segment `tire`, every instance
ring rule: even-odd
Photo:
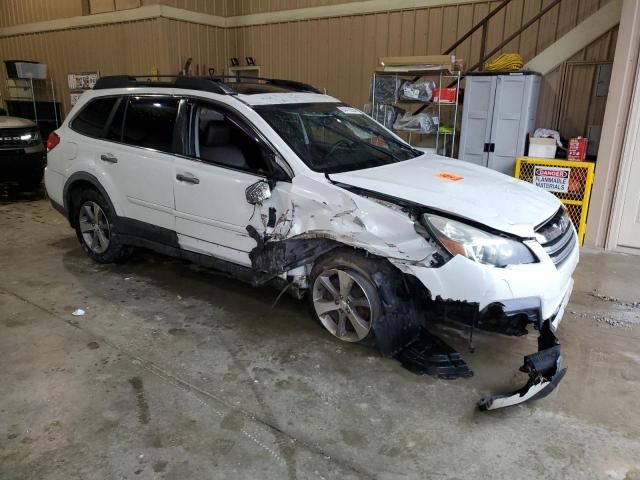
[[[81,192],[75,205],[77,205],[74,212],[74,221],[77,237],[86,254],[94,261],[102,264],[111,263],[119,263],[127,259],[133,252],[133,247],[124,244],[121,237],[117,231],[117,227],[114,221],[116,216],[110,205],[98,191],[89,189]]]
[[[375,345],[374,324],[384,313],[379,291],[372,277],[375,272],[381,271],[383,261],[347,248],[332,251],[317,260],[311,272],[308,298],[312,314],[327,331],[340,340],[371,346]]]
[[[40,169],[23,174],[18,180],[19,187],[23,190],[29,191],[36,190],[41,186],[44,174],[44,170]]]

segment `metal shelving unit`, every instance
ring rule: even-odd
[[[435,146],[436,152],[448,156],[454,157],[460,94],[460,84],[462,77],[462,72],[451,72],[447,70],[423,70],[394,68],[393,71],[375,71],[372,78],[371,111],[371,116],[380,122],[380,111],[379,106],[383,105],[382,112],[383,120],[387,117],[388,109],[400,105],[421,105],[413,114],[422,112],[427,106],[435,106],[437,110],[438,126],[436,132],[422,132],[418,130],[406,129],[394,129],[395,132],[408,132],[410,144],[414,134],[421,135],[435,135]],[[393,103],[383,103],[376,100],[376,81],[378,76],[393,76],[397,81],[401,79],[415,82],[425,78],[437,78],[437,84],[439,89],[450,88],[456,88],[455,102],[430,101],[426,102],[415,100],[400,100],[397,94]],[[444,112],[452,121],[451,131],[444,131],[441,121]],[[445,110],[452,109],[452,113]]]

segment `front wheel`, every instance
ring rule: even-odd
[[[370,276],[377,270],[376,261],[359,254],[342,251],[337,251],[329,254],[316,263],[311,273],[311,288],[309,294],[312,309],[318,321],[334,336],[343,341],[371,344],[374,336],[373,326],[375,321],[382,315],[382,306],[377,288]]]

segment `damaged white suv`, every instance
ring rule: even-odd
[[[45,184],[53,205],[68,218],[87,254],[98,263],[124,260],[137,246],[195,261],[256,285],[272,283],[310,301],[321,324],[335,337],[350,342],[375,343],[385,355],[397,357],[407,368],[448,378],[472,374],[458,353],[427,332],[435,321],[452,321],[466,329],[480,328],[510,335],[526,335],[528,325],[539,331],[539,352],[526,357],[522,370],[529,373],[529,382],[518,392],[481,399],[480,408],[496,408],[547,395],[563,377],[559,345],[554,334],[570,295],[579,252],[575,231],[558,198],[533,186],[488,169],[419,151],[360,111],[299,82],[255,78],[227,84],[223,78],[178,77],[174,82],[146,82],[122,76],[103,78],[78,101],[61,128],[49,136]]]

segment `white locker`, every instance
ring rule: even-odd
[[[527,134],[532,133],[535,127],[535,121],[540,85],[540,75],[534,72],[518,73],[506,73],[479,72],[466,74],[459,155],[460,159],[496,170],[509,175],[514,175],[516,157],[524,155]]]

